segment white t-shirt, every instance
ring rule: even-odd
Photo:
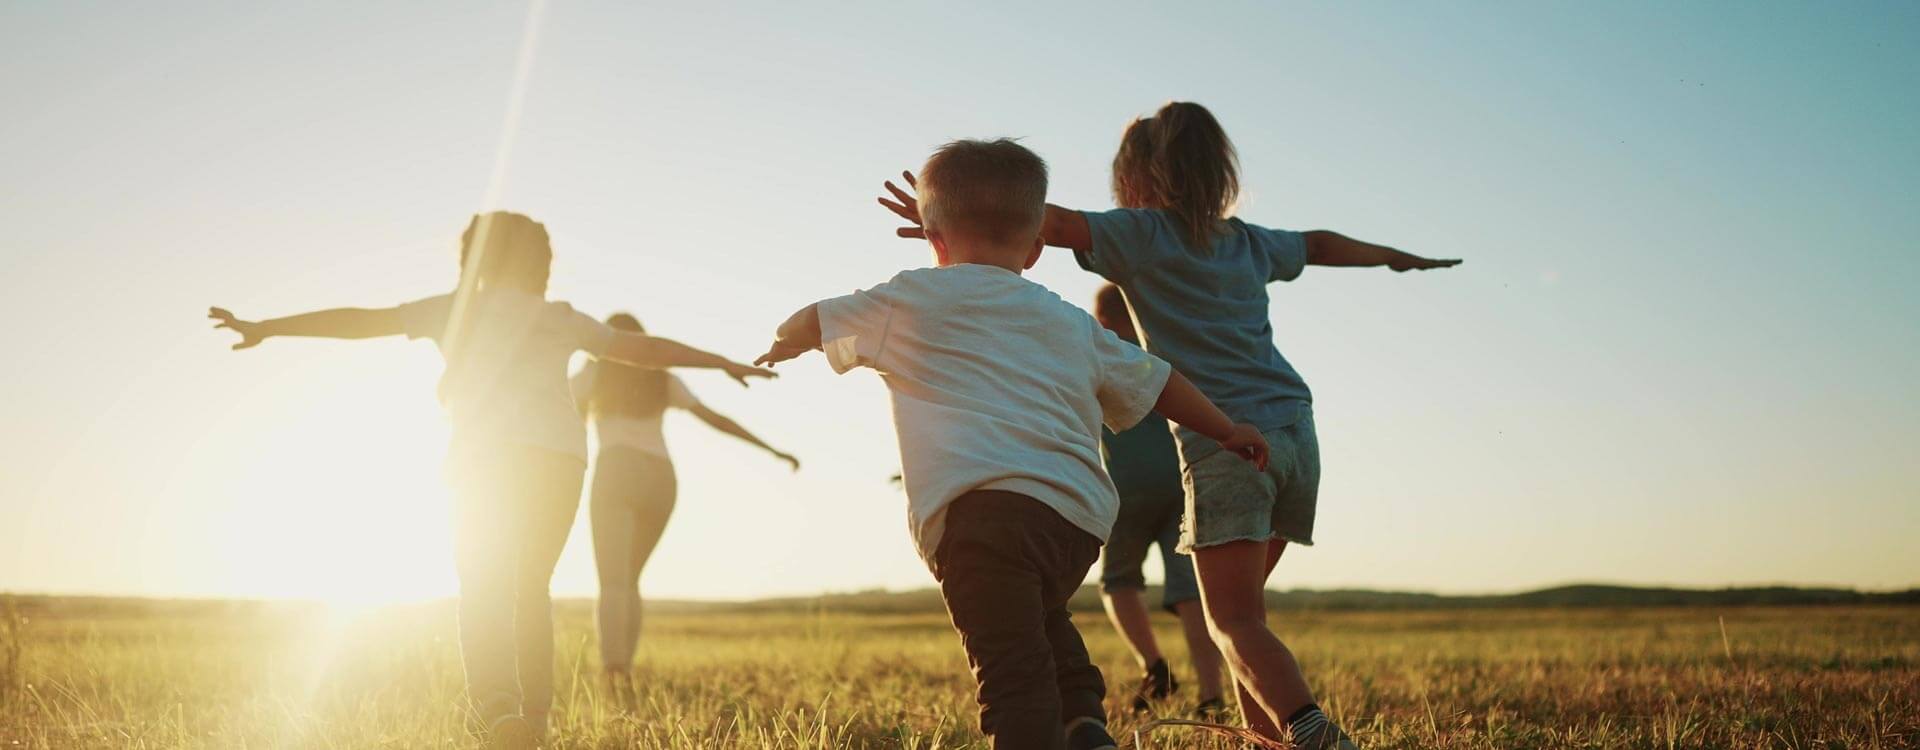
[[[606,412],[595,412],[592,420],[596,438],[601,449],[616,448],[632,449],[663,458],[669,458],[663,430],[665,408],[649,416],[637,416]],[[701,404],[678,376],[668,374],[667,379],[665,407],[690,410]],[[571,378],[571,387],[577,401],[591,392],[595,386],[600,364],[591,363]]]
[[[1155,404],[1171,371],[1170,365],[1104,330],[1092,317],[1044,287],[998,266],[966,264],[902,272],[884,285],[818,303],[824,352],[837,373],[862,366],[878,371],[890,390],[913,532],[922,557],[931,562],[943,531],[945,506],[967,491],[993,489],[1029,495],[1104,542],[1119,509],[1116,491],[1102,466],[1099,447],[1102,422],[1118,432],[1137,423]]]
[[[615,333],[611,327],[560,302],[516,290],[489,290],[474,293],[466,314],[470,316],[469,334],[457,343],[459,362],[449,360],[438,391],[453,426],[449,458],[459,460],[498,445],[524,445],[586,458],[586,432],[570,394],[567,365],[576,350],[598,356],[604,353]],[[407,337],[433,339],[447,357],[447,326],[454,295],[440,295],[401,305],[399,309]]]

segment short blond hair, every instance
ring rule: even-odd
[[[1020,242],[1038,235],[1044,215],[1048,178],[1046,163],[1038,155],[1011,139],[1003,138],[994,140],[957,140],[943,145],[926,161],[919,175],[917,191],[921,218],[926,230],[964,234],[995,243]]]

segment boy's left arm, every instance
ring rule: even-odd
[[[1459,259],[1429,259],[1407,253],[1393,248],[1360,241],[1332,231],[1314,230],[1303,233],[1306,249],[1306,263],[1311,265],[1353,267],[1385,266],[1397,272],[1453,267],[1461,263]]]
[[[754,365],[771,365],[798,357],[806,352],[820,348],[822,335],[818,304],[809,304],[797,311],[778,327],[774,341],[767,352],[755,359]]]
[[[1235,423],[1203,394],[1183,375],[1176,370],[1171,372],[1154,407],[1155,411],[1171,421],[1215,440],[1225,449],[1253,463],[1264,472],[1267,465],[1269,448],[1259,430],[1250,424]]]
[[[1117,432],[1132,426],[1147,413],[1147,397],[1152,397],[1151,410],[1178,424],[1214,440],[1224,448],[1265,469],[1269,449],[1259,430],[1252,425],[1235,423],[1183,375],[1165,362],[1122,340],[1089,319],[1101,372],[1099,396],[1107,426]]]

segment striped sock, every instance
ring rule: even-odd
[[[1286,723],[1295,747],[1311,750],[1334,746],[1329,740],[1340,737],[1340,732],[1334,728],[1328,718],[1317,704],[1310,703],[1293,713]]]

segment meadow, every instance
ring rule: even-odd
[[[1276,613],[1273,624],[1296,647],[1328,709],[1368,748],[1920,748],[1920,608],[1905,606],[1496,609]],[[477,745],[465,729],[452,610],[445,602],[365,610],[294,604],[126,602],[20,598],[8,602],[0,652],[0,748],[463,748]],[[595,681],[589,603],[569,600],[561,605],[556,748],[960,748],[980,746],[964,659],[939,612],[855,612],[799,605],[775,608],[665,607],[648,615],[637,706],[623,711]],[[1109,678],[1115,729],[1124,746],[1148,748],[1241,747],[1191,727],[1159,726],[1118,710],[1137,670],[1096,611],[1075,616]],[[1186,690],[1160,712],[1175,717],[1190,709],[1194,696]],[[1169,619],[1162,643],[1180,643]]]

